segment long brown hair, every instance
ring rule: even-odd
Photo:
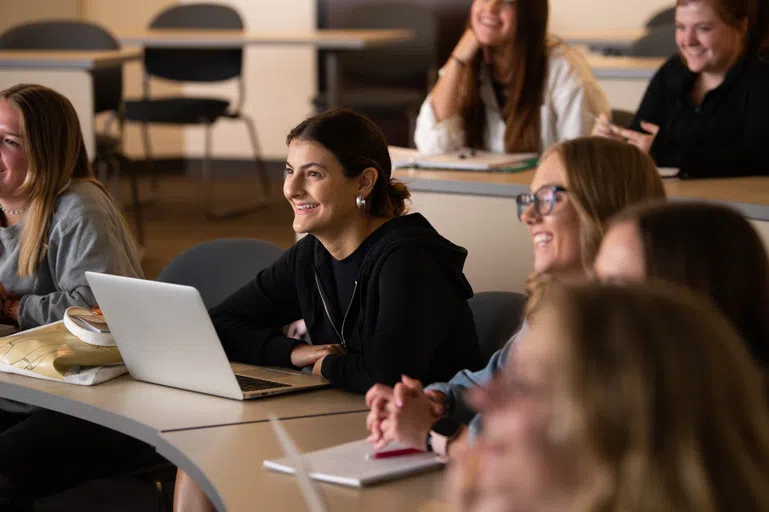
[[[728,207],[713,204],[681,202],[677,203],[644,205],[621,213],[612,223],[631,222],[638,230],[642,243],[646,277],[678,283],[709,297],[735,326],[757,362],[765,369],[769,370],[769,257],[758,233],[740,213]]]
[[[40,85],[20,84],[0,91],[0,96],[19,112],[22,135],[28,166],[26,178],[19,191],[28,197],[28,205],[21,234],[18,268],[19,277],[34,275],[38,265],[44,257],[47,246],[50,223],[54,210],[57,196],[74,180],[89,181],[97,185],[105,194],[109,195],[99,182],[94,179],[76,111],[68,99],[52,89]],[[129,233],[127,225],[123,218],[123,223]]]
[[[560,157],[565,168],[569,198],[574,204],[580,216],[581,245],[583,265],[587,268],[591,266],[607,228],[610,218],[630,206],[654,199],[666,199],[665,189],[653,160],[645,153],[636,147],[622,142],[600,137],[581,137],[555,144],[543,157],[553,153]]]
[[[595,470],[587,472],[576,510],[649,512],[660,510],[697,511],[769,511],[769,414],[761,375],[731,324],[707,301],[682,288],[673,288],[668,284],[650,283],[622,286],[585,286],[551,294],[556,316],[563,325],[563,348],[556,361],[565,406],[559,411],[566,436],[584,448]]]
[[[547,67],[547,30],[549,11],[548,0],[518,0],[515,5],[516,13],[515,39],[509,43],[514,49],[514,59],[513,78],[507,89],[508,99],[502,113],[505,124],[504,148],[508,153],[541,151],[540,129],[541,125],[540,110],[543,100]],[[481,51],[470,62],[463,78],[459,93],[459,112],[462,117],[468,145],[475,148],[483,148],[486,119],[485,107],[481,99],[479,79],[484,64]],[[470,28],[470,19],[466,25]]]
[[[765,55],[769,48],[769,1],[765,0],[676,0],[676,6],[681,6],[696,2],[706,2],[712,6],[724,23],[740,31],[743,29],[743,21],[747,19],[747,30],[745,42],[745,50],[748,56],[753,56],[757,54]]]

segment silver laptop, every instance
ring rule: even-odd
[[[130,374],[138,380],[235,399],[250,399],[326,386],[329,382],[322,377],[286,369],[267,367],[251,367],[246,370],[233,371],[198,291],[192,287],[90,272],[85,273],[88,282],[103,313]]]

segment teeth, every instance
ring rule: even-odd
[[[484,25],[492,27],[496,27],[501,25],[501,24],[497,19],[489,17],[482,16],[480,19],[481,24]]]
[[[545,245],[551,241],[552,241],[553,237],[551,234],[545,233],[538,233],[540,234],[536,234],[533,238],[533,241],[536,246],[540,246]]]
[[[295,207],[299,210],[305,210],[312,209],[318,206],[318,203],[314,203],[310,204],[298,205]]]

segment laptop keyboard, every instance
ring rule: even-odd
[[[256,391],[273,389],[290,387],[290,385],[256,378],[239,375],[235,375],[241,390],[244,392]]]

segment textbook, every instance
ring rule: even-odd
[[[438,155],[424,155],[414,149],[391,146],[389,148],[393,169],[402,168],[442,169],[455,170],[486,171],[515,171],[531,169],[537,166],[538,160],[538,153],[503,154],[471,149],[466,149]]]
[[[397,478],[442,467],[443,463],[432,453],[427,452],[383,458],[371,457],[375,452],[369,442],[364,439],[304,454],[302,458],[311,478],[320,481],[353,487],[362,487]],[[263,464],[266,469],[295,475],[295,467],[290,457],[277,460],[265,460]],[[386,451],[399,448],[394,444],[387,447]]]
[[[87,343],[71,333],[62,320],[1,338],[0,339],[0,371],[44,379],[81,385],[94,385],[114,378],[127,372],[117,347],[100,346]]]

